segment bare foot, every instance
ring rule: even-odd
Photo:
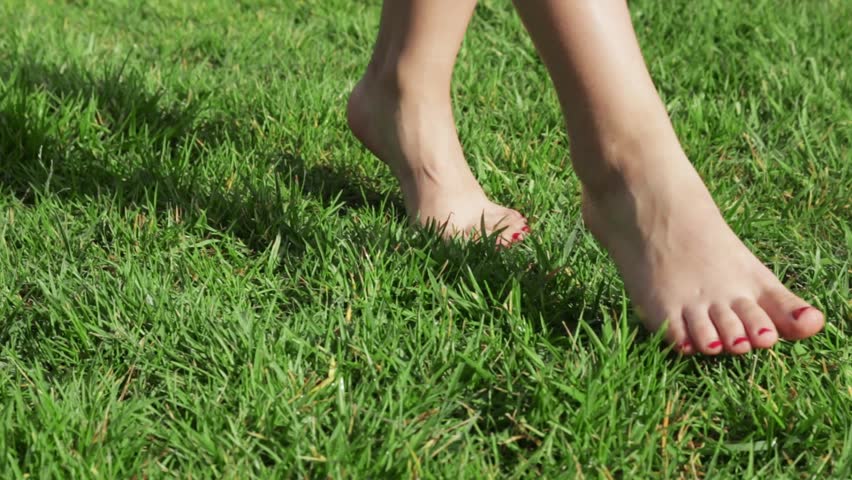
[[[637,147],[629,150],[632,155],[652,155],[632,163],[646,168],[636,171],[619,173],[606,191],[585,189],[583,215],[588,227],[614,259],[637,311],[648,329],[654,331],[666,325],[665,338],[684,353],[699,352],[712,355],[724,351],[734,354],[743,354],[754,348],[770,348],[780,338],[801,339],[816,334],[824,325],[823,313],[792,293],[748,250],[727,225],[700,178],[679,147],[662,152],[656,147]]]
[[[347,112],[349,126],[356,137],[374,154],[389,166],[400,184],[408,217],[422,225],[435,224],[440,228],[444,237],[462,236],[467,238],[481,236],[483,225],[486,236],[498,231],[497,243],[505,246],[522,239],[529,231],[526,219],[517,211],[501,206],[490,201],[473,175],[464,157],[455,126],[449,99],[433,99],[397,93],[365,78],[355,88],[350,97]]]

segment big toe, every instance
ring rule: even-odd
[[[494,224],[489,233],[494,232],[499,232],[497,239],[497,243],[502,246],[509,246],[515,243],[522,241],[531,231],[526,218],[516,211],[507,209]]]
[[[825,321],[823,313],[800,298],[783,288],[777,288],[765,291],[759,299],[759,304],[769,315],[782,337],[791,340],[796,340],[809,337],[817,333],[823,328]]]

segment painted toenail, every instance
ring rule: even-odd
[[[709,350],[710,349],[714,349],[718,348],[722,346],[722,342],[719,340],[717,340],[712,342],[708,345]]]
[[[772,330],[768,328],[764,327],[765,328],[761,328],[758,332],[758,335],[762,335],[766,333],[770,333]]]
[[[792,312],[793,318],[797,320],[805,311],[811,308],[810,306],[805,306],[797,309]]]
[[[522,228],[522,230],[523,232],[528,233],[531,231],[530,227],[526,225]]]
[[[519,232],[515,232],[512,236],[512,241],[516,241],[520,239],[521,235],[521,233]]]
[[[733,342],[733,346],[735,346],[744,342],[748,342],[748,338],[746,337],[740,337],[734,340],[736,341]]]
[[[682,350],[686,350],[691,349],[692,346],[690,341],[689,340],[685,340],[687,341],[682,342],[680,346]]]

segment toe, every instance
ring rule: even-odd
[[[723,343],[725,348],[729,353],[736,354],[743,354],[751,350],[751,341],[746,332],[744,324],[736,313],[726,305],[715,304],[710,307],[709,314]]]
[[[676,313],[666,315],[667,323],[664,324],[666,331],[664,337],[667,342],[674,347],[675,350],[683,354],[691,354],[695,352],[695,348],[687,330],[685,323],[682,316],[679,311],[675,310]]]
[[[763,349],[772,347],[778,341],[778,332],[767,312],[754,301],[749,299],[741,299],[732,303],[731,307],[741,320],[753,348],[761,348]]]
[[[731,308],[740,319],[753,348],[770,348],[778,341],[778,334],[774,324],[765,310],[758,305],[755,301],[748,299],[741,299],[732,303]]]
[[[498,246],[507,248],[512,246],[523,241],[525,234],[521,231],[516,229],[510,228],[505,228],[496,238],[496,242]]]
[[[818,333],[823,327],[825,322],[823,313],[817,309],[809,305],[803,300],[784,288],[778,288],[765,291],[759,299],[759,304],[768,314],[781,336],[786,339],[795,340],[806,338]]]
[[[508,212],[495,227],[495,230],[500,230],[497,240],[498,245],[506,247],[522,241],[530,231],[527,221],[521,214],[515,211],[509,210]]]
[[[722,351],[723,344],[717,331],[710,317],[706,307],[690,307],[683,310],[683,319],[687,327],[693,348],[702,353],[709,355],[716,355]]]

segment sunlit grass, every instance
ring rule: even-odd
[[[224,478],[571,477],[608,478],[849,478],[852,461],[852,362],[850,304],[852,90],[848,71],[850,2],[635,1],[630,4],[646,57],[686,149],[733,227],[791,288],[828,313],[827,330],[815,338],[738,358],[677,358],[637,326],[615,268],[581,225],[577,182],[569,166],[562,120],[544,69],[509,4],[492,1],[480,5],[459,59],[453,93],[459,130],[474,171],[492,196],[531,217],[536,234],[519,247],[499,253],[483,245],[447,245],[407,228],[395,184],[386,167],[361,148],[345,128],[344,103],[368,58],[378,20],[378,3],[340,1],[0,1],[0,320],[0,469],[3,478]]]

